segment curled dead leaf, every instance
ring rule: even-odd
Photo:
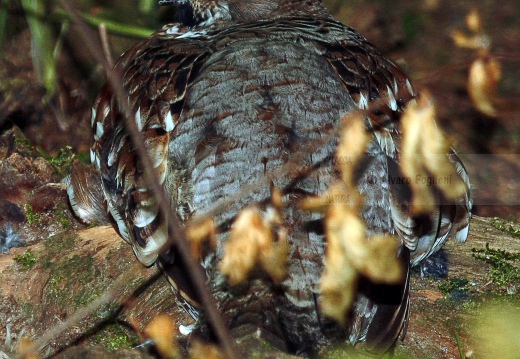
[[[433,106],[428,106],[423,101],[420,105],[415,101],[411,101],[406,108],[403,114],[401,121],[403,129],[403,134],[401,160],[401,168],[404,175],[408,180],[412,187],[413,193],[411,208],[412,213],[428,213],[433,211],[435,203],[433,195],[427,185],[427,184],[421,181],[414,181],[414,179],[421,178],[427,178],[428,175],[423,165],[422,150],[423,143],[422,132],[422,123],[431,120],[435,115]]]
[[[361,273],[375,282],[394,283],[399,282],[403,276],[403,271],[397,257],[397,250],[400,243],[396,238],[388,236],[382,236],[367,238],[365,225],[359,214],[363,201],[362,196],[342,182],[336,182],[324,196],[339,199],[350,199],[330,201],[325,222],[325,229],[327,241],[327,247],[325,259],[325,267],[320,284],[320,290],[321,298],[320,305],[322,312],[340,323],[344,323],[347,311],[350,307],[355,297],[358,277]]]
[[[468,35],[464,32],[457,30],[451,31],[451,37],[456,46],[463,48],[475,50],[479,51],[483,54],[487,54],[491,45],[491,39],[485,34],[478,34]]]
[[[177,329],[174,325],[174,319],[167,315],[158,315],[152,319],[152,321],[145,327],[144,332],[145,336],[152,340],[158,352],[163,359],[172,359],[180,357],[180,350],[175,337],[177,333]]]
[[[490,51],[491,45],[491,40],[488,35],[484,33],[482,22],[479,12],[473,8],[466,17],[466,25],[471,34],[466,34],[458,30],[453,31],[451,35],[456,45],[460,47],[473,49],[477,51],[478,57],[471,65],[469,69],[468,86],[468,92],[475,108],[484,114],[491,117],[497,117],[497,111],[495,105],[497,101],[496,95],[498,84],[501,78],[501,66],[497,59],[492,56]]]
[[[251,206],[243,209],[237,217],[229,234],[229,238],[224,247],[224,255],[220,264],[220,269],[222,273],[228,276],[228,280],[231,285],[235,285],[245,281],[254,266],[259,265],[271,278],[275,282],[280,283],[286,276],[287,259],[289,248],[287,242],[287,231],[283,224],[280,208],[276,204],[281,202],[281,195],[274,194],[272,203],[263,214],[257,206]]]
[[[370,140],[370,136],[365,128],[362,117],[355,117],[353,118],[347,114],[342,118],[341,125],[341,133],[335,156],[336,166],[340,172],[344,183],[348,186],[354,186],[354,175],[357,165],[363,156],[364,156],[367,145]]]
[[[23,336],[19,341],[17,347],[17,351],[22,359],[37,359],[40,357],[34,352],[30,351],[30,349],[33,343],[33,340],[26,336]]]
[[[370,238],[367,244],[367,257],[361,266],[358,267],[359,272],[366,276],[374,282],[379,283],[389,283],[387,284],[399,283],[403,278],[404,274],[404,270],[397,256],[398,250],[401,244],[397,237],[391,236],[380,235],[371,237]]]
[[[342,246],[343,252],[347,261],[357,272],[366,276],[374,282],[395,283],[399,282],[403,277],[403,272],[397,256],[398,250],[400,243],[396,237],[383,235],[367,237],[366,232],[365,224],[359,214],[362,203],[362,199],[359,195],[359,200],[355,205],[351,205],[343,203],[336,203],[331,206],[327,215],[326,222],[326,226],[327,242],[331,239],[339,242]]]
[[[283,205],[283,193],[279,190],[273,186],[271,188],[271,202],[274,208],[280,209]]]
[[[475,8],[474,8],[470,10],[465,19],[466,25],[469,30],[476,33],[481,32],[483,31],[481,17],[479,11]]]
[[[367,146],[371,138],[365,127],[361,117],[353,120],[352,116],[346,116],[342,119],[340,140],[335,155],[336,166],[341,174],[341,180],[335,181],[323,195],[303,199],[299,204],[300,209],[322,213],[326,213],[325,222],[325,231],[327,242],[325,258],[325,266],[320,283],[320,308],[325,315],[343,324],[356,295],[357,284],[359,275],[365,275],[374,282],[395,283],[403,279],[403,270],[397,256],[398,248],[400,243],[395,237],[383,236],[367,238],[365,224],[360,215],[363,199],[356,187],[354,175],[360,161],[366,153]],[[418,142],[415,147],[420,147]]]
[[[491,117],[497,116],[497,112],[494,103],[496,96],[497,89],[501,76],[501,70],[500,63],[493,56],[487,56],[479,58],[473,62],[469,70],[468,87],[468,92],[475,107],[481,112]]]
[[[260,248],[267,246],[270,241],[271,234],[268,228],[264,224],[258,207],[251,206],[242,210],[235,221],[229,235],[229,238],[224,247],[224,255],[220,264],[220,269],[222,273],[228,276],[229,283],[233,285],[243,282],[247,277],[257,261]]]
[[[346,185],[342,182],[336,182],[324,196],[329,198],[336,198],[336,200],[329,200],[330,203],[325,221],[325,228],[327,243],[325,258],[325,268],[320,283],[320,308],[323,314],[335,320],[341,324],[344,324],[347,311],[352,304],[356,293],[358,274],[352,262],[348,260],[354,256],[346,254],[345,238],[349,232],[356,237],[361,236],[364,241],[364,225],[358,221],[351,222],[347,219],[352,217],[350,209],[352,207],[348,202],[339,200],[341,198],[346,198]],[[355,238],[354,241],[359,240],[359,238]],[[348,227],[349,223],[353,226]]]
[[[301,200],[298,205],[301,210],[319,213],[327,213],[333,204],[342,203],[349,206],[359,207],[362,203],[363,199],[362,198],[356,189],[352,189],[353,186],[347,186],[343,181],[335,181],[326,192],[321,195],[308,197]]]
[[[318,213],[326,213],[331,203],[331,197],[324,195],[316,196],[307,197],[303,199],[298,203],[298,207],[303,210],[306,211]]]
[[[202,254],[203,247],[206,242],[209,242],[210,248],[214,250],[216,247],[216,230],[214,222],[212,218],[203,218],[194,222],[191,220],[186,229],[186,234],[190,244],[192,255],[196,258],[200,258]]]
[[[403,174],[407,177],[413,192],[411,210],[412,214],[431,213],[437,204],[433,194],[434,188],[439,188],[448,199],[456,200],[466,192],[466,186],[447,156],[452,150],[449,142],[437,125],[435,108],[430,95],[425,92],[415,101],[411,101],[405,109],[401,121],[403,134],[401,160],[401,167]]]
[[[456,46],[462,48],[466,48],[479,51],[480,53],[484,54],[488,53],[491,45],[491,39],[485,34],[473,34],[469,35],[459,30],[455,30],[451,32],[451,36]]]
[[[469,34],[466,33],[459,30],[455,30],[451,32],[451,36],[456,46],[462,48],[466,48],[476,50],[480,55],[484,55],[488,54],[491,46],[491,40],[488,35],[484,33],[480,14],[477,9],[472,9],[467,15],[465,19],[467,29],[469,30]]]
[[[199,340],[194,340],[189,349],[189,357],[193,359],[225,359],[226,357],[222,351],[218,347],[214,345],[204,343]]]
[[[335,238],[328,240],[324,271],[321,279],[319,288],[320,292],[320,309],[324,315],[335,320],[340,324],[344,324],[346,317],[346,313],[351,306],[355,297],[357,285],[358,274],[352,265],[347,261],[346,256],[338,239]]]
[[[260,266],[264,269],[275,283],[279,283],[283,281],[287,275],[287,260],[289,253],[289,246],[286,239],[286,234],[285,230],[281,230],[285,233],[279,235],[278,241],[273,243],[270,247],[260,253],[259,262]]]
[[[350,114],[346,114],[341,120],[341,133],[339,141],[335,154],[335,163],[338,170],[341,174],[345,189],[338,190],[341,186],[333,183],[330,190],[323,195],[308,197],[300,201],[299,206],[302,210],[320,213],[326,213],[332,204],[339,201],[347,203],[351,205],[357,205],[360,201],[355,185],[354,175],[358,164],[364,155],[367,146],[370,140],[370,135],[366,130],[363,122],[362,117],[354,117]]]

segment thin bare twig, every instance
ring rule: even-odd
[[[101,23],[98,27],[98,31],[100,36],[100,40],[101,42],[104,55],[109,68],[113,68],[114,64],[113,58],[111,53],[110,46],[108,40],[108,36],[105,24]]]

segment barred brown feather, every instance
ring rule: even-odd
[[[314,169],[305,177],[270,177],[270,182],[283,191],[288,204],[284,219],[289,229],[289,277],[278,287],[260,274],[246,285],[229,289],[216,269],[221,250],[202,261],[214,294],[230,327],[248,323],[267,333],[266,337],[292,351],[309,352],[342,338],[349,338],[352,343],[363,341],[384,351],[394,344],[406,323],[409,307],[409,276],[400,285],[385,287],[363,280],[346,328],[341,328],[321,316],[317,309],[319,279],[322,271],[325,245],[320,216],[301,211],[296,204],[302,197],[323,193],[337,176],[332,159],[336,141],[327,141],[318,148],[309,148],[309,142],[333,133],[343,115],[355,109],[367,109],[366,127],[373,135],[357,179],[358,190],[366,197],[363,215],[370,233],[398,234],[403,243],[400,258],[409,267],[438,250],[450,235],[465,241],[470,215],[469,179],[456,154],[448,154],[468,187],[468,194],[457,203],[439,203],[437,211],[429,216],[415,218],[406,210],[411,188],[396,185],[390,178],[399,175],[400,130],[399,119],[404,107],[416,94],[406,75],[356,31],[334,20],[325,10],[320,0],[190,1],[183,2],[171,0],[164,3],[184,3],[194,15],[189,22],[171,24],[126,52],[117,63],[135,118],[154,163],[154,170],[170,199],[172,207],[184,221],[209,210],[220,200],[257,181],[307,150],[298,166]],[[168,231],[142,176],[144,170],[133,148],[120,111],[111,90],[107,85],[98,97],[93,114],[94,142],[92,146],[92,161],[100,172],[101,184],[108,209],[124,239],[131,243],[139,260],[146,266],[158,261],[173,283],[187,296],[196,299],[188,275],[174,250],[161,255],[158,250],[167,240]],[[271,191],[265,186],[246,194],[214,218],[220,230],[219,249],[226,238],[232,219],[249,203],[267,203]]]

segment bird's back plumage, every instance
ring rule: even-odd
[[[218,250],[204,260],[210,286],[230,327],[249,324],[264,331],[267,339],[295,352],[311,351],[347,336],[353,343],[364,340],[384,350],[393,345],[402,330],[408,314],[408,275],[400,285],[384,287],[362,279],[357,299],[350,313],[347,328],[340,328],[318,312],[319,291],[318,286],[324,263],[325,242],[320,215],[304,212],[297,207],[299,199],[323,193],[338,176],[333,156],[337,142],[337,129],[342,115],[357,109],[368,109],[365,126],[373,135],[357,179],[358,190],[366,197],[362,213],[369,233],[398,234],[403,243],[399,256],[406,265],[417,263],[437,250],[448,237],[458,234],[458,239],[465,239],[471,205],[469,195],[454,203],[439,205],[437,212],[428,217],[414,218],[407,210],[410,189],[395,186],[389,178],[399,174],[400,134],[399,119],[404,107],[416,94],[407,77],[356,31],[335,21],[322,10],[305,12],[304,0],[291,2],[303,8],[295,12],[273,11],[273,15],[251,21],[216,16],[215,23],[191,28],[178,23],[169,25],[125,53],[115,67],[123,74],[123,81],[136,121],[154,161],[154,170],[170,199],[172,207],[184,221],[210,210],[221,200],[260,180],[265,180],[283,191],[288,204],[284,219],[289,230],[289,277],[278,287],[262,274],[237,288],[229,287],[216,269],[231,223],[241,209],[252,203],[267,204],[270,196],[269,183],[247,192],[214,217],[220,230]],[[92,161],[100,172],[100,180],[108,210],[124,239],[131,243],[140,261],[147,266],[158,260],[183,291],[191,295],[189,273],[183,273],[175,252],[159,254],[159,248],[168,240],[166,224],[158,213],[157,203],[146,187],[142,168],[111,90],[107,85],[98,98],[93,116],[94,142],[92,148]],[[295,160],[295,175],[274,176],[280,167]],[[467,175],[455,154],[450,154],[452,160],[469,187]],[[304,177],[299,175],[298,168],[309,169]],[[264,1],[274,7],[278,1]]]

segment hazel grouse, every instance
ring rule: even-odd
[[[405,210],[410,188],[396,185],[388,176],[399,167],[401,138],[400,117],[406,104],[417,95],[405,74],[356,31],[334,20],[319,0],[161,0],[162,5],[176,5],[177,22],[166,26],[126,52],[116,64],[139,130],[153,159],[156,173],[175,211],[183,221],[205,213],[221,200],[269,175],[273,186],[281,190],[287,203],[283,218],[289,229],[288,277],[278,286],[260,274],[238,289],[228,286],[216,268],[232,222],[241,209],[252,203],[267,204],[271,193],[268,185],[247,192],[214,217],[219,230],[217,250],[203,259],[208,283],[230,328],[251,327],[273,345],[295,353],[310,353],[338,341],[365,342],[368,348],[384,351],[393,346],[405,327],[409,305],[409,286],[407,278],[397,286],[378,285],[362,278],[345,326],[336,325],[320,313],[318,284],[323,269],[326,244],[320,215],[300,211],[297,205],[299,199],[323,193],[338,176],[333,159],[337,138],[313,149],[309,144],[336,129],[343,115],[357,109],[366,110],[365,127],[372,137],[360,169],[356,175],[358,189],[366,201],[361,214],[370,233],[397,234],[403,243],[398,254],[408,268],[419,263],[441,248],[448,236],[464,242],[468,232],[471,204],[467,173],[454,153],[448,154],[469,192],[454,203],[440,203],[431,215],[414,217]],[[160,252],[161,246],[168,241],[167,227],[144,181],[143,170],[111,87],[106,85],[96,100],[92,117],[93,140],[91,158],[95,171],[73,173],[68,189],[72,206],[78,215],[88,222],[101,218],[99,214],[107,213],[122,237],[131,244],[138,259],[146,266],[158,263],[184,296],[193,294],[189,276],[175,250]],[[303,176],[271,176],[283,165],[296,159],[298,166],[313,169]]]

